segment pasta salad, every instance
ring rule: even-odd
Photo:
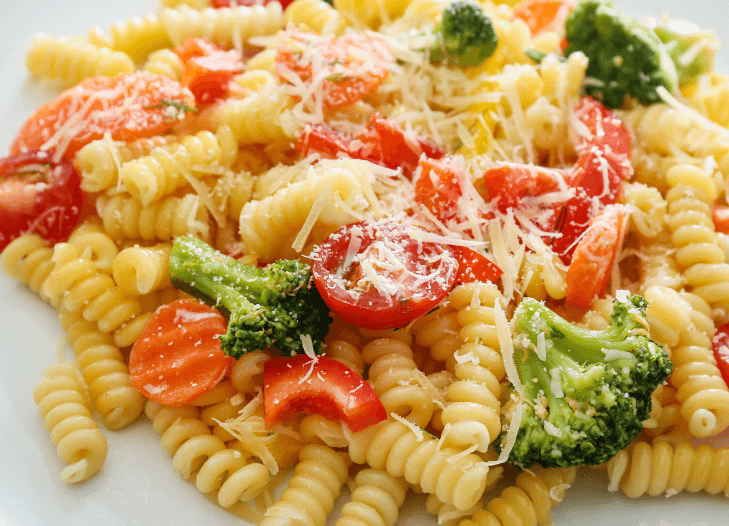
[[[215,504],[255,524],[324,524],[333,499],[345,488],[332,524],[364,513],[392,524],[395,509],[417,497],[436,522],[468,525],[508,520],[511,506],[543,522],[575,480],[577,464],[600,464],[609,489],[633,497],[689,491],[725,492],[725,449],[697,448],[688,441],[722,434],[728,419],[721,351],[726,298],[724,240],[722,235],[723,165],[722,76],[712,70],[713,35],[694,31],[691,46],[664,21],[640,29],[595,2],[515,5],[415,2],[369,12],[356,5],[298,2],[250,6],[162,5],[155,14],[75,38],[37,36],[25,57],[31,76],[48,77],[61,95],[21,126],[0,166],[11,205],[3,207],[3,270],[57,309],[74,361],[49,366],[33,394],[58,455],[62,482],[102,488],[116,442],[142,428],[160,433],[165,461]],[[629,418],[598,425],[607,452],[593,454],[561,440],[566,430],[554,427],[560,403],[582,423],[603,408],[553,369],[540,381],[523,363],[553,362],[561,351],[548,336],[531,334],[526,297],[536,300],[538,313],[579,337],[616,325],[620,305],[636,320],[620,338],[639,359],[649,391],[620,387],[630,401]],[[641,86],[603,83],[587,36],[573,30],[599,14],[657,51],[655,63],[640,65]],[[256,323],[265,322],[264,339],[250,334],[250,312],[239,323],[234,299],[202,278],[225,283],[253,279],[279,280],[254,299]],[[604,362],[621,361],[604,380],[607,389],[635,382],[631,357],[600,340]],[[287,310],[261,316],[261,307],[281,309],[269,293],[300,275],[306,282],[282,293]],[[518,428],[537,427],[552,448],[537,455]],[[468,16],[480,31],[457,40],[448,18]],[[676,458],[670,468],[636,471],[649,457],[667,459]],[[349,392],[346,407],[331,401]],[[162,344],[179,353],[173,364]],[[216,305],[224,316],[190,298]],[[695,477],[680,481],[693,464]],[[293,313],[284,330],[278,322]]]

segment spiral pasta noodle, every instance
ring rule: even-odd
[[[76,84],[87,78],[101,75],[113,77],[125,73],[131,73],[135,71],[135,66],[131,58],[124,53],[103,47],[98,47],[82,39],[76,38],[59,38],[40,34],[35,36],[26,56],[26,66],[31,75],[38,77],[60,82],[68,85]]]
[[[54,268],[53,258],[53,249],[49,247],[47,241],[35,234],[24,234],[11,242],[0,255],[0,264],[4,273],[26,285],[34,292],[57,308],[60,302],[60,296],[49,297],[43,291],[43,285]]]
[[[143,17],[137,17],[124,21],[117,22],[111,26],[110,33],[111,48],[117,51],[122,51],[137,61],[143,60],[153,52],[170,46],[171,42],[166,32],[166,28],[161,18],[153,13]]]
[[[36,386],[33,392],[33,398],[38,406],[42,418],[60,459],[68,464],[61,473],[60,478],[65,483],[74,483],[83,481],[98,472],[105,460],[108,448],[106,440],[91,417],[90,409],[82,388],[77,379],[77,368],[71,364],[60,363],[47,367],[44,371],[45,379]]]
[[[145,207],[139,199],[127,194],[118,194],[112,197],[107,197],[97,200],[97,209],[102,220],[104,228],[111,238],[118,241],[125,239],[140,239],[148,241],[170,241],[175,237],[183,235],[194,235],[202,239],[209,239],[211,232],[211,220],[208,211],[202,204],[198,195],[188,194],[182,197],[169,197],[156,201]]]
[[[74,246],[80,254],[85,254],[92,260],[98,270],[105,273],[111,273],[113,262],[117,256],[119,251],[115,243],[103,230],[99,222],[95,221],[88,221],[83,223],[75,229],[69,237],[68,243]]]
[[[340,517],[336,522],[334,526],[378,526],[383,524],[387,526],[393,526],[398,517],[399,509],[404,502],[406,491],[409,487],[404,482],[389,475],[386,471],[373,469],[365,469],[356,474],[354,481],[356,487],[352,492],[350,501],[346,503],[342,509]]]
[[[672,240],[677,249],[676,257],[679,265],[683,268],[687,284],[692,288],[693,292],[707,301],[714,307],[726,308],[729,304],[729,265],[724,260],[724,253],[718,242],[714,228],[711,213],[711,206],[716,196],[716,189],[712,178],[702,169],[688,165],[677,165],[668,171],[666,178],[671,188],[667,195],[668,209],[668,224],[672,232]]]
[[[89,143],[78,151],[75,158],[75,162],[79,169],[82,177],[81,188],[88,192],[102,192],[118,185],[119,165],[149,154],[156,147],[168,144],[176,140],[171,136],[156,136],[151,138],[146,138],[126,143],[113,141],[109,139],[100,139]]]
[[[145,294],[161,288],[170,286],[170,281],[168,268],[171,245],[166,243],[162,243],[149,247],[129,247],[121,251],[113,260],[113,277],[118,287],[125,292],[135,294]]]
[[[514,485],[503,490],[500,496],[492,500],[487,504],[486,509],[475,513],[472,518],[460,522],[459,526],[508,526],[517,524],[534,526],[547,523],[552,509],[561,502],[565,492],[575,480],[578,468],[551,468],[533,472],[525,472],[519,475]]]
[[[417,343],[428,348],[432,359],[441,362],[451,359],[460,346],[458,335],[461,328],[457,319],[458,313],[447,306],[440,305],[437,310],[427,314],[413,325],[413,332]]]
[[[142,68],[145,71],[153,74],[157,74],[165,76],[173,80],[180,81],[184,70],[184,64],[177,54],[170,49],[159,49],[149,54],[148,58]]]
[[[625,182],[619,199],[621,203],[630,205],[631,209],[629,230],[636,233],[644,238],[654,238],[664,229],[667,204],[658,189],[639,183],[633,183]]]
[[[352,461],[358,464],[368,463],[371,468],[386,470],[393,477],[404,477],[408,483],[418,486],[422,491],[436,495],[442,503],[451,504],[460,510],[467,510],[474,506],[484,493],[487,483],[489,469],[479,456],[472,454],[464,455],[454,448],[438,448],[438,440],[417,432],[402,422],[391,419],[351,435],[349,447],[349,454]]]
[[[485,452],[489,444],[498,437],[501,430],[500,404],[499,399],[501,392],[500,382],[505,375],[494,319],[494,307],[505,302],[497,287],[492,284],[469,284],[457,286],[449,296],[451,304],[458,312],[457,316],[461,329],[459,335],[462,344],[456,352],[454,371],[456,379],[448,388],[449,403],[442,412],[441,420],[445,426],[442,438],[448,437],[447,443],[464,448],[474,446],[478,451]]]
[[[293,257],[304,248],[310,231],[317,226],[324,229],[326,234],[353,220],[352,211],[356,214],[369,207],[372,190],[367,176],[351,169],[345,164],[322,164],[319,170],[315,170],[303,181],[293,184],[262,200],[248,202],[242,209],[240,217],[240,234],[248,250],[262,260],[269,261],[275,253],[280,257]]]
[[[132,386],[127,365],[119,347],[114,344],[110,335],[100,332],[93,323],[71,313],[62,311],[61,316],[62,326],[68,335],[68,341],[72,348],[85,383],[88,385],[89,395],[96,410],[102,417],[106,427],[111,430],[120,429],[135,421],[144,409],[144,397]]]
[[[334,450],[325,446],[311,444],[303,447],[299,453],[299,462],[295,469],[295,474],[290,481],[288,487],[283,493],[278,501],[266,511],[261,526],[273,526],[280,523],[281,519],[298,521],[313,526],[324,526],[343,485],[348,475],[348,469],[347,462]]]
[[[369,373],[369,379],[388,414],[394,413],[404,417],[420,427],[425,428],[433,416],[434,406],[432,396],[420,383],[412,383],[416,379],[415,374],[419,372],[413,358],[413,353],[410,347],[401,341],[384,338],[380,338],[369,343],[362,349],[362,358],[366,364],[370,364]]]
[[[174,45],[179,46],[189,37],[200,37],[226,48],[247,43],[248,39],[254,36],[273,34],[284,27],[284,18],[281,6],[278,2],[271,2],[265,5],[240,6],[225,8],[205,8],[201,10],[193,9],[185,5],[180,5],[175,9],[163,9],[161,17],[167,34]]]
[[[339,12],[326,2],[322,0],[295,0],[285,9],[285,16],[286,22],[301,27],[307,28],[319,34],[331,34],[338,35],[342,34],[348,23]]]
[[[239,144],[272,143],[292,139],[296,133],[296,129],[287,112],[293,104],[290,96],[276,92],[271,93],[264,91],[254,93],[240,100],[226,100],[217,107],[213,115],[213,122],[219,125],[226,125],[231,128]]]
[[[246,354],[236,360],[231,369],[230,376],[230,380],[236,391],[248,395],[253,395],[257,386],[262,384],[263,365],[272,358],[271,354],[265,351],[257,350]]]
[[[224,126],[220,128],[216,134],[206,131],[202,131],[193,136],[187,136],[178,143],[158,147],[151,151],[149,155],[124,163],[119,170],[119,178],[130,194],[139,199],[146,206],[181,187],[187,185],[193,173],[200,175],[205,173],[194,170],[197,165],[210,165],[228,168],[233,164],[237,155],[237,148],[230,129]]]
[[[717,449],[705,444],[696,448],[686,441],[673,445],[663,440],[655,440],[652,445],[641,441],[634,442],[629,449],[622,451],[607,464],[610,481],[610,491],[619,490],[631,498],[637,498],[645,494],[656,496],[663,494],[670,496],[685,491],[693,493],[703,491],[713,494],[722,493],[729,498],[729,448],[725,447]]]

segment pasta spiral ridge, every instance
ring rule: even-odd
[[[285,9],[285,14],[286,22],[299,27],[303,25],[310,30],[323,35],[328,34],[341,35],[347,26],[346,20],[339,11],[323,0],[295,0]]]
[[[706,437],[720,433],[729,426],[729,389],[723,379],[714,359],[712,338],[716,330],[711,315],[711,308],[704,300],[695,294],[683,292],[680,296],[692,306],[690,317],[691,324],[681,332],[677,345],[672,348],[671,357],[674,367],[668,382],[677,390],[676,397],[681,405],[681,414],[688,423],[691,433],[698,437]]]
[[[156,136],[151,138],[145,138],[126,143],[114,141],[110,139],[99,139],[91,142],[80,149],[76,154],[75,161],[81,172],[81,188],[87,192],[100,192],[114,187],[118,184],[119,166],[134,159],[147,155],[155,148],[168,144],[176,139],[171,136]]]
[[[711,208],[717,194],[714,182],[710,175],[702,169],[691,165],[676,165],[667,172],[666,178],[671,188],[667,195],[668,215],[667,223],[672,232],[672,240],[677,249],[676,258],[679,266],[683,268],[686,282],[693,292],[707,301],[714,307],[729,308],[729,265],[725,261],[724,253],[718,241],[713,224]]]
[[[124,163],[119,170],[119,178],[131,195],[139,199],[146,206],[181,187],[188,184],[188,178],[192,173],[199,174],[195,169],[197,165],[215,165],[228,168],[233,164],[237,155],[237,147],[231,131],[228,127],[222,126],[216,135],[206,130],[183,138],[180,142],[155,148],[146,156]]]
[[[60,363],[47,367],[43,373],[45,377],[34,389],[33,398],[38,407],[46,429],[50,434],[52,442],[60,459],[69,465],[61,472],[60,478],[65,483],[74,483],[83,481],[98,472],[105,460],[108,448],[106,440],[91,417],[89,406],[82,387],[77,379],[78,369],[71,364]]]
[[[220,104],[213,113],[213,122],[219,125],[226,125],[230,127],[240,145],[263,143],[274,143],[284,140],[291,140],[296,134],[296,127],[288,113],[293,102],[290,96],[279,92],[271,93],[268,89],[253,94],[239,100],[227,100]]]
[[[173,80],[180,81],[184,70],[184,65],[179,56],[170,49],[158,49],[150,54],[142,68],[145,71],[153,74],[157,74],[165,76]]]
[[[514,485],[503,490],[499,497],[492,499],[487,505],[485,510],[477,511],[472,518],[460,522],[459,526],[510,526],[514,525],[533,526],[547,523],[552,509],[561,502],[565,492],[575,480],[578,468],[550,468],[535,472],[527,471],[518,476]]]
[[[193,235],[204,240],[210,239],[212,226],[209,212],[201,202],[200,197],[194,194],[188,194],[182,197],[173,196],[158,200],[145,207],[140,200],[128,194],[118,194],[111,197],[105,196],[97,200],[96,206],[106,231],[113,240],[132,239],[170,241],[175,237],[185,235]]]
[[[188,37],[200,37],[226,48],[240,46],[248,41],[252,36],[271,35],[284,28],[285,23],[281,4],[277,2],[271,2],[265,5],[241,6],[222,8],[205,8],[201,10],[193,9],[185,5],[180,5],[175,9],[164,9],[161,15],[167,34],[175,46],[180,46]]]
[[[28,286],[30,290],[38,294],[56,308],[59,306],[61,299],[60,295],[50,297],[43,292],[43,285],[53,270],[54,264],[52,260],[54,250],[48,246],[48,242],[36,234],[25,234],[20,236],[7,245],[0,255],[0,264],[4,273]]]
[[[247,396],[255,394],[257,386],[262,385],[263,365],[272,358],[271,354],[265,351],[255,350],[255,351],[247,353],[236,360],[231,369],[230,376],[230,380],[236,391],[242,393]]]
[[[387,338],[380,338],[369,343],[362,349],[362,358],[366,364],[370,365],[369,372],[369,379],[388,414],[397,414],[409,420],[419,427],[425,428],[430,421],[434,411],[433,398],[429,392],[417,383],[416,376],[419,372],[417,366],[413,360],[413,353],[410,347],[401,341]]]
[[[143,17],[137,17],[124,21],[119,21],[112,25],[110,31],[111,37],[110,41],[112,49],[124,52],[137,62],[143,60],[153,52],[170,46],[171,42],[167,34],[163,20],[153,13]]]
[[[311,444],[303,447],[299,453],[299,462],[295,469],[295,473],[279,500],[266,511],[261,526],[272,526],[280,524],[294,518],[294,523],[300,523],[312,526],[324,526],[345,481],[348,475],[348,466],[344,459],[334,450],[326,446]]]
[[[461,326],[459,337],[462,343],[456,354],[454,369],[456,380],[447,388],[450,402],[442,412],[441,419],[445,426],[443,435],[447,442],[461,448],[476,447],[477,451],[486,452],[489,445],[501,432],[500,402],[501,388],[500,383],[505,374],[495,324],[494,307],[504,305],[506,301],[493,283],[471,283],[457,286],[449,296],[450,302],[457,311],[458,322]]]
[[[432,312],[425,315],[413,325],[412,331],[418,344],[427,348],[432,359],[441,363],[453,358],[460,345],[460,340],[458,336],[460,329],[457,318],[458,314],[449,306],[442,305]]]
[[[268,261],[275,256],[279,258],[294,257],[304,248],[311,231],[318,227],[324,236],[357,218],[350,212],[359,213],[368,208],[373,197],[370,177],[351,167],[345,162],[323,163],[304,180],[293,184],[259,201],[251,201],[245,204],[240,215],[240,233],[248,251],[263,261]]]
[[[92,261],[80,255],[75,247],[67,243],[59,243],[54,248],[53,260],[56,265],[42,288],[45,294],[52,297],[63,295],[62,307],[72,312],[81,311],[85,320],[96,322],[99,330],[104,333],[114,333],[114,342],[121,347],[129,345],[135,341],[140,334],[130,335],[125,331],[127,325],[143,312],[142,306],[138,298],[126,294],[116,285],[111,277],[98,271]],[[126,338],[118,338],[119,334],[124,334]],[[126,341],[130,337],[134,338],[130,341]],[[142,326],[137,328],[141,332]]]
[[[87,78],[97,76],[107,76],[112,77],[125,73],[131,73],[135,71],[134,63],[130,57],[124,53],[103,47],[99,47],[79,38],[57,38],[47,35],[36,35],[26,55],[26,67],[32,76],[61,82],[65,85],[71,85],[76,84]]]
[[[460,510],[468,510],[478,502],[485,490],[489,473],[489,469],[479,456],[472,454],[464,455],[454,448],[438,448],[438,440],[423,434],[416,434],[415,430],[399,421],[391,419],[353,434],[350,440],[349,449],[350,458],[357,464],[367,463],[372,468],[385,470],[393,477],[404,477],[407,482],[428,493],[435,494],[439,500],[445,504],[451,504]]]
[[[114,241],[103,230],[100,221],[92,220],[88,220],[76,227],[68,239],[68,243],[74,246],[80,254],[86,255],[92,260],[99,271],[109,274],[112,270],[113,262],[119,251]]]
[[[114,280],[119,288],[125,292],[133,294],[145,294],[171,285],[168,271],[169,259],[172,247],[169,243],[161,243],[150,247],[133,246],[124,249],[114,258],[112,267]]]
[[[249,462],[247,456],[237,449],[227,447],[223,440],[213,435],[209,427],[199,418],[196,409],[188,406],[170,409],[166,406],[152,406],[148,405],[147,416],[152,418],[155,431],[160,434],[163,449],[173,456],[173,469],[187,479],[193,479],[198,490],[205,494],[214,493],[215,499],[221,506],[228,508],[239,502],[246,502],[256,498],[269,482],[270,474],[263,465],[256,462]]]
[[[128,367],[120,350],[114,343],[110,335],[100,332],[93,323],[63,311],[60,318],[84,380],[88,386],[89,394],[95,409],[102,416],[105,426],[111,430],[120,429],[137,420],[144,408],[145,398],[132,386]]]
[[[702,490],[712,494],[722,493],[729,498],[729,447],[715,449],[706,444],[695,447],[688,441],[672,444],[664,440],[655,440],[652,445],[641,441],[634,442],[628,449],[622,451],[607,464],[611,491],[620,491],[630,498],[637,498],[645,494],[656,496],[663,494],[670,496],[683,491],[694,493]]]
[[[340,517],[336,522],[334,526],[393,526],[397,520],[400,508],[404,502],[408,485],[401,480],[393,477],[383,470],[377,469],[365,469],[356,474],[354,481],[356,487],[352,492],[350,501],[343,506]]]

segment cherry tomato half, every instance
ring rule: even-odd
[[[243,71],[244,67],[239,54],[234,50],[227,51],[220,47],[203,39],[191,37],[185,40],[183,45],[173,50],[184,63],[184,70],[181,80],[182,85],[190,89],[198,104],[209,104],[228,95],[228,84],[234,75]]]
[[[729,323],[727,323],[718,328],[713,338],[713,350],[717,365],[721,372],[724,381],[729,385]]]
[[[62,241],[68,237],[78,221],[83,201],[83,193],[80,188],[81,178],[69,159],[63,158],[57,163],[53,162],[54,152],[37,150],[14,155],[0,159],[0,252],[12,241],[23,233],[34,232],[52,242]]]
[[[314,252],[312,270],[317,288],[327,305],[344,320],[365,328],[378,329],[401,327],[429,311],[446,295],[455,282],[458,272],[458,262],[449,252],[436,243],[421,241],[411,236],[404,225],[390,221],[381,221],[376,223],[362,222],[346,226],[329,236]]]

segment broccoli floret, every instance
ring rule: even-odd
[[[442,63],[452,66],[478,66],[494,53],[499,42],[491,20],[479,5],[468,1],[457,0],[448,4],[443,10],[441,23],[435,28],[434,33],[436,40],[430,51],[430,61],[434,63]]]
[[[586,92],[612,109],[622,107],[626,95],[632,96],[642,104],[647,105],[661,101],[655,89],[662,86],[672,93],[677,83],[677,75],[674,65],[659,39],[651,30],[613,8],[611,0],[582,0],[566,19],[566,37],[569,43],[564,55],[580,51],[588,57],[589,63],[586,75],[595,80],[586,84]]]
[[[670,374],[673,366],[663,349],[649,338],[644,319],[647,304],[642,297],[635,295],[615,302],[609,328],[601,332],[578,327],[563,319],[543,304],[531,298],[523,298],[515,314],[515,362],[519,378],[524,388],[524,409],[515,444],[509,456],[511,462],[526,469],[537,463],[545,467],[568,467],[578,465],[595,465],[608,461],[640,434],[651,409],[651,394]],[[511,401],[504,406],[504,423],[508,425],[514,414],[514,404],[519,397],[514,390]]]
[[[714,57],[719,48],[720,40],[714,31],[703,30],[694,24],[686,21],[674,19],[667,19],[653,27],[653,31],[664,44],[667,51],[674,63],[678,74],[678,84],[682,86],[695,82],[699,76],[713,70]]]
[[[227,333],[220,337],[222,348],[226,354],[237,358],[249,352],[273,346],[286,355],[302,352],[301,335],[310,335],[316,353],[320,351],[330,323],[329,310],[313,284],[311,270],[308,265],[297,260],[279,260],[263,268],[245,265],[215,250],[204,242],[192,237],[182,237],[175,240],[170,257],[169,272],[173,285],[210,305],[219,309],[229,320]]]

